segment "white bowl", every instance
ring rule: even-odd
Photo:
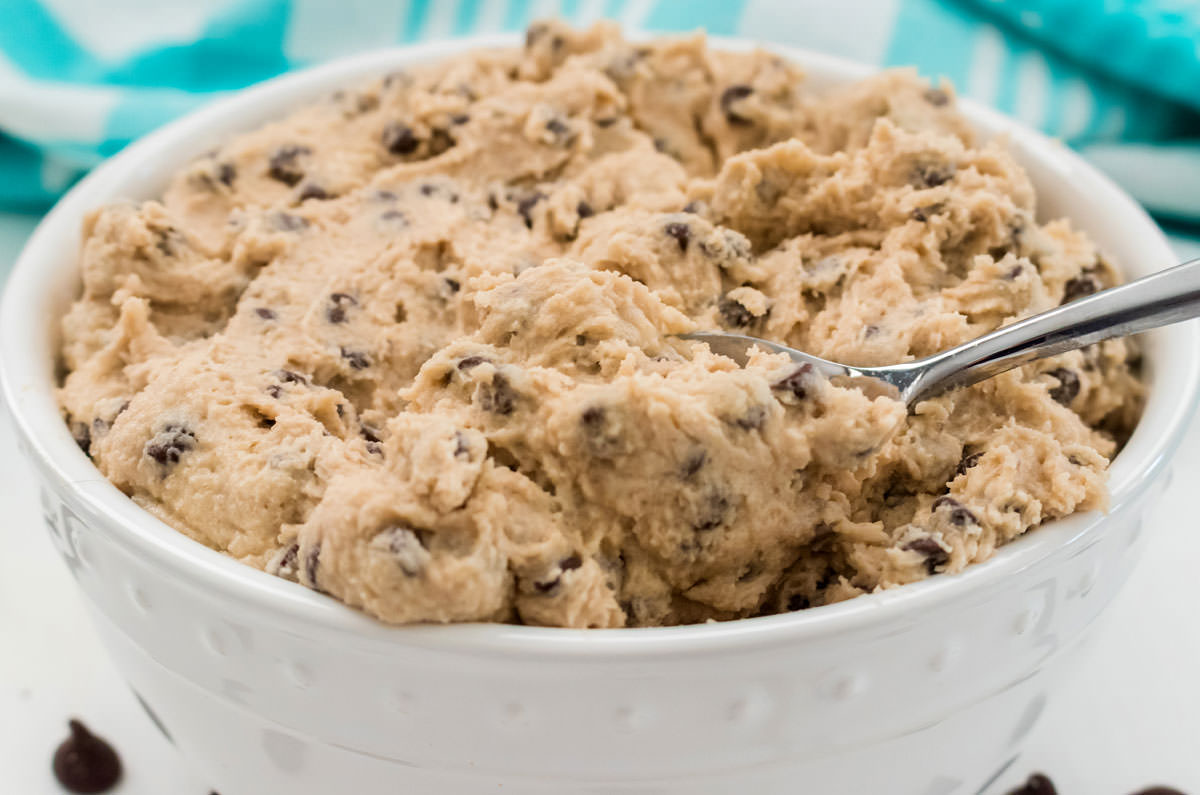
[[[0,314],[2,388],[26,454],[43,482],[42,497],[50,532],[91,606],[98,631],[129,682],[188,760],[224,795],[431,792],[724,792],[735,791],[943,795],[976,793],[1018,753],[1072,651],[1121,585],[1138,556],[1143,504],[1162,492],[1165,470],[1197,395],[1200,348],[1192,325],[1167,328],[1144,337],[1149,400],[1136,433],[1111,467],[1111,511],[1076,515],[1037,530],[965,572],[794,614],[677,628],[588,631],[494,625],[389,628],[314,592],[257,571],[196,543],[140,510],[101,476],[75,445],[53,398],[58,321],[78,290],[77,258],[83,213],[114,198],[153,198],[179,165],[228,136],[280,115],[292,106],[369,75],[513,38],[433,43],[363,55],[270,81],[174,122],[133,145],[77,185],[40,224],[10,278]],[[1132,277],[1174,264],[1172,251],[1148,215],[1108,180],[1061,145],[968,101],[962,110],[985,134],[1005,133],[1039,190],[1042,217],[1070,216]],[[840,60],[780,47],[777,51],[806,67],[815,86],[834,86],[865,76],[869,70]],[[749,42],[716,40],[717,47],[743,50]]]

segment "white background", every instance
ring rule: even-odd
[[[1143,562],[1097,628],[1084,663],[1050,703],[1025,753],[987,795],[1002,795],[1036,769],[1052,776],[1062,795],[1125,795],[1157,783],[1200,795],[1200,526],[1200,427],[1193,423],[1173,468],[1173,480],[1160,504],[1151,507],[1147,526],[1153,534]],[[34,483],[16,450],[7,415],[0,416],[0,752],[0,793],[7,795],[50,795],[61,792],[50,773],[51,752],[66,733],[66,719],[77,715],[114,744],[122,756],[126,772],[119,795],[206,795],[209,791],[150,723],[105,655],[89,626],[78,592],[43,530]],[[0,214],[0,273],[6,273],[32,222],[25,218]],[[1200,256],[1200,244],[1176,241],[1181,256]]]

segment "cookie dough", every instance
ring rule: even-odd
[[[797,67],[770,53],[710,51],[702,34],[631,44],[605,23],[581,32],[548,22],[530,28],[524,48],[480,52],[343,91],[230,141],[181,170],[159,201],[107,206],[91,215],[84,229],[82,294],[63,321],[61,408],[77,439],[102,472],[139,505],[203,544],[393,622],[501,621],[576,627],[647,626],[730,619],[807,608],[965,568],[1045,521],[1105,505],[1105,468],[1139,414],[1142,395],[1133,343],[1118,340],[1043,361],[914,407],[833,385],[777,355],[755,354],[745,367],[670,335],[704,327],[751,333],[851,364],[878,365],[924,356],[1115,283],[1116,272],[1066,220],[1038,223],[1030,181],[1000,143],[975,141],[947,85],[933,86],[906,70],[887,72],[827,96],[808,90]]]

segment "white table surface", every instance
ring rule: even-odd
[[[1154,534],[1144,560],[1098,627],[1086,662],[1050,703],[1022,756],[988,794],[1002,795],[1036,769],[1051,775],[1063,795],[1126,795],[1154,783],[1200,795],[1200,596],[1200,531],[1196,499],[1191,492],[1200,481],[1200,425],[1193,423],[1173,468],[1173,481],[1147,524]],[[0,794],[45,795],[61,793],[50,772],[50,755],[65,734],[67,718],[76,715],[116,746],[125,764],[125,779],[114,792],[124,795],[207,795],[209,790],[151,724],[105,655],[87,621],[79,594],[43,529],[34,484],[17,452],[7,415],[0,418],[0,748]],[[0,214],[0,273],[5,273],[33,223],[30,218]],[[1178,240],[1180,256],[1200,256],[1200,244]]]

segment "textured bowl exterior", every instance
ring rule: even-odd
[[[1095,620],[1123,583],[1141,551],[1143,506],[1164,488],[1166,464],[1195,400],[1200,362],[1195,327],[1174,327],[1144,337],[1151,398],[1139,429],[1112,468],[1112,504],[1108,514],[1083,514],[1045,526],[967,572],[796,614],[693,627],[596,631],[482,625],[388,628],[310,591],[255,571],[191,541],[141,511],[109,484],[75,447],[53,401],[55,321],[77,290],[78,227],[84,211],[116,197],[152,197],[179,163],[228,135],[365,74],[463,51],[479,41],[427,45],[355,58],[270,82],[168,126],[108,163],[76,188],[43,223],[21,257],[0,309],[0,380],[24,450],[41,480],[45,523],[90,605],[100,636],[151,716],[214,788],[226,795],[429,792],[721,793],[730,791],[973,795],[1014,758]],[[1037,185],[1049,215],[1069,214],[1134,276],[1172,264],[1172,254],[1155,226],[1123,193],[1065,149],[969,103],[965,111],[987,133],[1005,132]],[[825,57],[779,49],[808,68],[814,83],[832,85],[862,76],[866,70]]]

